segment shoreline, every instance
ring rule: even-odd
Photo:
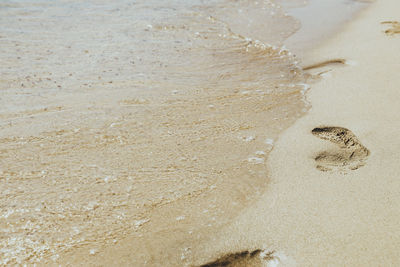
[[[396,211],[400,204],[399,190],[400,184],[396,176],[400,173],[400,168],[396,162],[399,157],[400,145],[398,134],[400,109],[396,100],[400,98],[400,78],[396,72],[399,68],[400,56],[398,52],[400,45],[400,35],[389,28],[397,26],[399,2],[390,0],[373,2],[370,7],[363,11],[339,33],[323,42],[304,57],[304,65],[340,58],[347,60],[347,66],[329,66],[320,81],[312,85],[306,96],[312,107],[306,115],[298,120],[280,136],[267,162],[270,172],[270,186],[258,202],[251,207],[220,234],[221,240],[214,246],[219,248],[214,256],[247,250],[264,249],[272,253],[269,259],[280,266],[395,266],[400,264],[397,253],[400,236],[398,228],[399,215]],[[355,140],[367,148],[364,165],[354,167],[351,162],[335,162],[321,156],[324,152],[338,154],[343,152],[338,146],[327,140],[317,138],[311,131],[325,126],[342,127],[351,131]],[[332,170],[322,171],[317,168],[319,164],[327,166]],[[390,24],[380,24],[386,21],[395,21]]]

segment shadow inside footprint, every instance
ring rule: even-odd
[[[280,261],[275,255],[274,257],[274,252],[267,252],[259,249],[252,251],[243,251],[235,253],[228,254],[221,257],[212,262],[204,264],[199,267],[220,267],[224,266],[231,267],[259,267],[266,266],[266,264],[271,263],[276,265]]]
[[[319,127],[312,130],[312,134],[322,139],[330,141],[338,146],[336,149],[321,152],[314,158],[317,164],[316,168],[322,171],[343,170],[355,170],[366,164],[365,161],[370,153],[368,149],[362,145],[355,135],[348,129],[341,127]]]
[[[381,24],[387,24],[391,26],[392,27],[384,31],[387,35],[391,35],[400,34],[400,22],[396,21],[383,21],[385,22],[381,22]]]

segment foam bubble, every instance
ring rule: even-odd
[[[269,138],[265,140],[265,144],[271,145],[271,147],[274,143],[274,140]]]
[[[256,151],[255,154],[259,156],[264,156],[267,154],[263,151]]]
[[[255,137],[253,136],[246,136],[248,137],[243,137],[243,140],[247,142],[254,141],[255,139]]]
[[[177,222],[178,221],[181,221],[185,219],[185,216],[181,215],[183,216],[180,216],[176,217]]]
[[[248,160],[248,162],[256,164],[260,164],[264,163],[264,158],[254,157],[249,157]]]
[[[149,219],[143,219],[141,220],[136,220],[133,222],[135,227],[138,228],[145,224],[146,223],[150,221]]]
[[[301,83],[297,85],[304,87],[301,89],[301,92],[303,95],[311,88],[309,84]]]

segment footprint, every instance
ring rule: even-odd
[[[343,66],[347,64],[346,60],[341,58],[337,58],[335,59],[327,60],[310,65],[303,67],[303,71],[304,71],[309,75],[311,75],[311,77],[317,78],[328,72],[332,71],[333,66],[334,67]]]
[[[317,164],[316,168],[322,171],[327,171],[338,170],[342,171],[349,170],[355,170],[365,165],[365,161],[370,153],[368,149],[362,145],[355,135],[348,129],[341,127],[320,127],[312,129],[312,134],[322,139],[330,141],[338,146],[336,149],[321,152],[314,158]]]
[[[381,24],[388,24],[392,27],[384,31],[387,35],[391,35],[400,34],[400,22],[396,21],[384,21],[386,22],[381,22]]]
[[[244,251],[225,255],[212,262],[204,264],[199,267],[245,267],[243,266],[250,267],[256,267],[269,266],[270,263],[272,266],[276,266],[280,261],[279,257],[274,255],[274,251],[269,252],[259,249],[252,251]]]
[[[344,59],[339,59],[341,58],[337,59],[328,60],[303,67],[304,72],[305,71],[313,69],[320,68],[333,65],[342,65],[346,64],[346,60]]]

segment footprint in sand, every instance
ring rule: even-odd
[[[322,171],[327,171],[338,170],[342,171],[349,170],[355,170],[365,165],[365,161],[370,153],[368,149],[362,145],[355,135],[348,129],[341,127],[320,127],[312,129],[312,134],[324,140],[328,140],[337,145],[336,149],[321,152],[314,158],[317,164],[316,168]]]
[[[309,65],[303,67],[303,71],[305,71],[306,75],[308,75],[314,78],[316,78],[320,77],[329,72],[335,67],[347,65],[349,63],[344,59],[340,58],[336,58],[336,59],[327,60]]]
[[[274,266],[278,265],[280,261],[280,257],[275,255],[274,251],[270,252],[264,250],[258,249],[253,251],[244,251],[225,255],[212,262],[204,264],[199,267],[244,267],[242,266],[251,267]]]
[[[384,21],[386,22],[381,22],[381,24],[387,24],[391,26],[392,27],[384,31],[387,35],[391,35],[400,34],[400,22],[396,21]]]

